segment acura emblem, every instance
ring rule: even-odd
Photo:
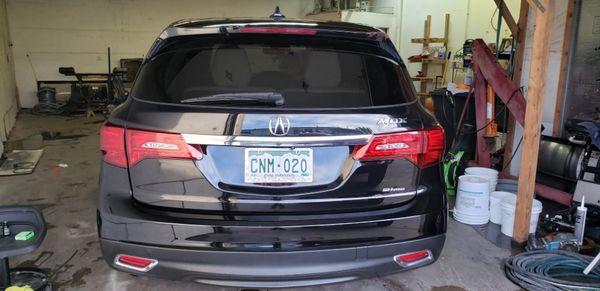
[[[281,116],[276,116],[278,117],[274,117],[269,120],[269,130],[272,135],[279,136],[284,136],[288,134],[290,127],[290,122],[288,118]]]

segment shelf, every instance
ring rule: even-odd
[[[420,60],[416,60],[416,61],[409,60],[410,63],[423,63],[440,64],[446,64],[446,60],[444,59],[424,59]]]
[[[423,97],[429,97],[430,95],[429,93],[419,92],[416,94]]]
[[[434,78],[432,77],[411,77],[411,80],[414,81],[434,81]]]
[[[430,43],[447,43],[447,39],[445,38],[429,38],[428,41]],[[415,38],[411,39],[412,44],[413,43],[425,43],[426,38]]]

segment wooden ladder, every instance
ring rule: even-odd
[[[446,68],[448,61],[447,55],[442,59],[438,58],[435,56],[428,58],[424,58],[420,60],[411,60],[410,63],[421,63],[421,68],[422,76],[417,76],[411,77],[412,81],[420,82],[420,89],[417,94],[421,97],[428,97],[430,96],[427,90],[427,84],[431,82],[436,82],[436,77],[428,76],[428,69],[430,64],[435,65],[441,65],[442,75],[441,83],[443,84],[445,81]],[[424,26],[424,38],[415,38],[411,39],[412,43],[422,44],[424,52],[429,47],[431,43],[441,43],[446,49],[446,55],[448,52],[448,45],[449,25],[450,15],[445,13],[445,17],[444,38],[431,38],[431,15],[427,15]]]

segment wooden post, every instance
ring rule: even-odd
[[[526,0],[521,0],[518,24],[517,23],[518,29],[517,34],[512,34],[516,39],[516,47],[513,78],[518,87],[521,84],[522,68],[523,63],[527,23],[528,19],[529,5]],[[515,118],[509,114],[506,133],[506,141],[504,146],[503,167],[503,172],[506,176],[510,174],[510,168],[508,164],[512,162],[511,158],[513,157],[514,136],[516,125]]]
[[[555,109],[553,127],[553,136],[558,136],[562,124],[560,124],[566,89],[566,84],[568,64],[570,53],[571,34],[573,21],[573,16],[576,0],[569,0],[563,35],[562,55],[561,57],[560,72],[558,84],[558,89]]]
[[[547,67],[548,63],[550,30],[554,13],[554,4],[555,0],[534,0],[536,3],[535,16],[536,20],[534,34],[531,65],[531,70],[529,78],[527,99],[523,137],[523,146],[519,178],[518,183],[518,190],[514,223],[513,238],[516,242],[523,243],[528,239],[531,212],[535,186],[535,182],[541,132],[541,119],[547,73]]]

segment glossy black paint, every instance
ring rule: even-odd
[[[438,257],[444,242],[447,212],[444,186],[439,165],[420,169],[406,159],[391,159],[379,161],[357,161],[351,157],[357,145],[313,146],[315,161],[314,182],[298,185],[257,185],[243,183],[243,146],[201,145],[204,153],[201,160],[145,159],[129,170],[106,164],[102,164],[98,213],[98,230],[105,259],[112,267],[115,254],[123,253],[159,259],[158,267],[146,275],[232,286],[263,287],[301,286],[337,282],[386,274],[404,270],[392,260],[393,255],[425,249],[432,250],[434,261]],[[126,128],[200,135],[260,137],[269,135],[268,120],[275,115],[285,115],[293,125],[288,136],[297,137],[383,134],[434,127],[438,123],[417,101],[399,105],[365,108],[319,109],[234,108],[164,104],[130,98],[109,117],[108,123]],[[371,28],[352,24],[318,23],[319,28],[332,33],[378,32]],[[232,20],[179,22],[172,26],[193,27],[236,22]],[[328,202],[316,200],[310,203],[291,203],[299,199],[337,199]],[[381,196],[396,191],[414,194],[392,197]],[[379,120],[402,119],[402,123],[392,125]],[[377,41],[383,46],[394,46],[386,39]],[[254,266],[260,257],[261,262],[254,272],[249,266]],[[171,197],[183,197],[188,200],[178,200]]]

